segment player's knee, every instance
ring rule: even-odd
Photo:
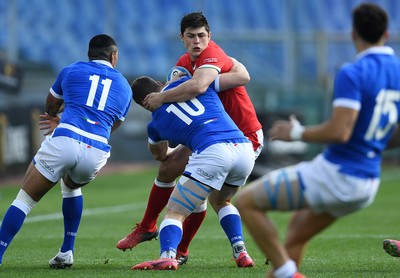
[[[168,159],[166,160],[161,162],[160,164],[158,173],[157,178],[159,181],[166,182],[171,182],[173,181],[182,174],[184,167],[181,166],[176,164],[172,159]]]
[[[248,190],[242,190],[238,192],[234,201],[233,200],[233,205],[240,211],[247,209],[245,208],[250,208],[251,199],[250,198]]]
[[[64,189],[67,191],[70,190],[74,190],[79,189],[87,183],[79,184],[73,181],[69,175],[66,175],[62,180],[62,185],[64,185]]]
[[[238,197],[233,201],[233,204],[239,211],[243,209],[243,202],[241,197],[240,196],[236,196]]]
[[[214,210],[214,211],[218,213],[218,211],[222,208],[226,206],[231,205],[231,200],[229,199],[219,199],[218,196],[211,194],[209,198],[209,201],[211,205]]]
[[[207,207],[207,202],[205,202],[202,204],[197,206],[192,212],[193,213],[200,213],[204,211],[206,211]]]
[[[81,187],[75,188],[73,189],[69,187],[65,184],[64,179],[61,179],[60,183],[61,185],[61,189],[62,195],[65,199],[66,198],[74,197],[82,195]]]

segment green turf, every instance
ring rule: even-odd
[[[252,241],[245,229],[245,235],[248,250],[257,264],[253,269],[238,269],[232,259],[230,246],[221,229],[214,212],[210,209],[205,222],[191,245],[189,263],[175,271],[130,271],[131,266],[142,261],[158,258],[159,242],[154,241],[143,243],[132,251],[123,252],[115,248],[116,241],[126,235],[143,214],[149,190],[155,175],[155,169],[133,174],[101,175],[92,183],[83,189],[84,197],[84,214],[76,241],[75,263],[72,269],[62,270],[49,269],[47,262],[57,252],[62,240],[63,230],[61,216],[61,195],[58,185],[46,195],[29,216],[24,225],[8,249],[3,259],[3,264],[0,268],[0,277],[152,277],[265,277],[268,266],[264,265],[264,258]],[[342,219],[330,228],[313,239],[309,244],[301,270],[308,277],[400,277],[400,259],[390,257],[382,250],[382,240],[386,238],[400,238],[399,206],[400,192],[400,172],[396,169],[384,171],[381,188],[373,205],[362,211]],[[1,218],[19,190],[17,186],[0,186],[0,214]],[[271,214],[283,236],[289,214]],[[46,221],[40,220],[43,215],[52,215],[55,219]]]

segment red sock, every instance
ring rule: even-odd
[[[150,229],[156,226],[159,215],[163,210],[167,204],[170,196],[174,188],[175,187],[159,187],[155,184],[153,184],[149,197],[146,210],[140,225],[143,228]]]
[[[190,243],[200,227],[206,215],[206,209],[205,211],[197,213],[192,213],[187,217],[183,223],[183,232],[182,239],[178,247],[178,253],[180,254],[187,255]]]

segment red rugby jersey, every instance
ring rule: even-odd
[[[226,111],[239,128],[246,136],[261,129],[261,125],[257,117],[255,109],[247,92],[244,86],[241,86],[218,93],[220,99],[223,104]],[[213,67],[220,73],[229,72],[233,65],[231,60],[221,47],[219,47],[215,42],[210,41],[207,47],[200,55],[196,61],[192,62],[188,53],[181,56],[176,65],[185,67],[187,69],[193,74],[195,70],[201,67]]]

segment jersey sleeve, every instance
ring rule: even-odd
[[[155,126],[153,121],[149,123],[147,127],[148,138],[148,142],[153,145],[157,145],[158,144],[162,141],[163,141],[160,137]]]
[[[218,74],[215,80],[211,83],[209,87],[210,87],[216,91],[216,92],[220,92],[220,74]]]
[[[61,99],[63,99],[62,82],[68,70],[68,67],[66,67],[62,69],[58,75],[56,80],[50,89],[50,93],[56,98]]]
[[[361,79],[355,75],[357,74],[353,71],[351,66],[343,66],[337,74],[335,79],[334,86],[333,107],[344,107],[356,110],[359,110],[361,106],[361,89],[359,83],[356,81]]]
[[[229,71],[233,64],[229,58],[220,47],[210,42],[210,46],[205,49],[202,53],[198,59],[196,63],[196,68],[212,68],[216,70],[220,73],[224,71]]]
[[[132,99],[131,89],[127,80],[126,81],[125,90],[127,90],[128,94],[127,93],[128,97],[126,103],[125,111],[123,111],[122,117],[120,117],[119,121],[124,121],[129,111],[131,105]]]

